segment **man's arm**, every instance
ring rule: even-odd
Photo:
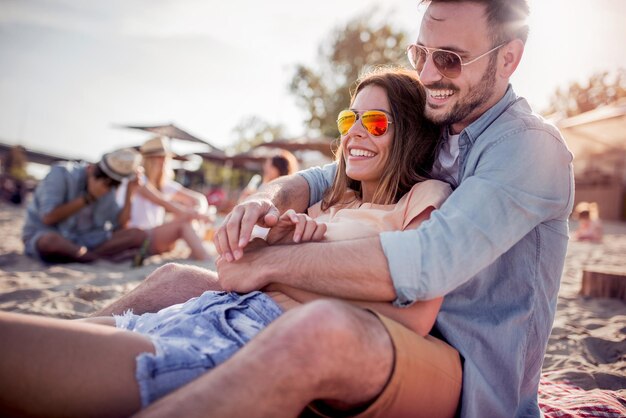
[[[325,191],[331,184],[335,175],[337,165],[333,163],[322,167],[314,167],[289,176],[284,176],[262,186],[258,192],[250,196],[236,206],[226,218],[215,235],[214,241],[217,251],[229,261],[238,260],[243,256],[243,250],[249,242],[254,225],[266,227],[274,226],[278,220],[279,215],[289,209],[293,209],[297,212],[304,212],[310,205],[319,201]]]
[[[253,228],[257,224],[264,227],[270,227],[276,224],[280,214],[290,208],[298,212],[304,212],[308,206],[309,198],[309,186],[306,180],[298,174],[284,176],[262,186],[259,191],[237,205],[226,217],[215,235],[214,240],[218,253],[230,261],[243,257],[243,250],[250,240]]]
[[[309,243],[294,245],[271,246],[247,252],[243,258],[233,263],[218,259],[217,266],[221,285],[227,290],[245,292],[259,289],[271,283],[278,283],[323,295],[368,301],[391,302],[396,297],[386,260],[378,236],[367,238],[342,241]]]
[[[260,288],[271,282],[280,283],[325,295],[374,301],[391,301],[397,296],[398,304],[431,299],[443,295],[462,284],[509,249],[538,224],[553,217],[562,217],[571,202],[571,155],[557,139],[545,133],[533,132],[532,136],[516,137],[501,141],[484,153],[476,169],[419,230],[382,233],[380,237],[339,242],[303,244],[286,248],[268,248],[249,253],[233,266],[227,266],[225,262],[218,263],[220,282],[229,290],[248,291]]]
[[[67,192],[66,185],[66,170],[60,166],[53,166],[48,174],[37,187],[36,194],[40,205],[38,210],[42,222],[46,225],[51,226],[55,225],[71,216],[90,203],[91,196],[80,196],[68,201],[64,201]]]
[[[66,219],[80,210],[92,202],[87,202],[87,198],[80,196],[66,203],[60,205],[55,208],[51,211],[47,213],[42,216],[42,221],[45,225],[52,226]]]

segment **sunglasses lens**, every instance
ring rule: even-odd
[[[337,126],[339,131],[341,135],[345,135],[354,124],[356,121],[356,114],[352,111],[348,110],[344,110],[339,113],[337,120]]]
[[[432,54],[434,64],[440,73],[447,78],[454,78],[458,77],[461,73],[462,67],[460,57],[457,55],[448,51],[436,50]]]
[[[363,113],[361,117],[363,126],[366,128],[368,132],[374,136],[379,136],[383,135],[387,132],[388,124],[387,114],[379,111],[368,111]]]
[[[427,55],[427,51],[419,46],[415,45],[410,45],[407,50],[407,55],[410,63],[413,68],[420,72],[424,65]]]

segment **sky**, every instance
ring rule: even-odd
[[[288,85],[297,64],[315,65],[320,44],[328,39],[331,31],[359,15],[372,13],[406,31],[415,40],[419,30],[420,11],[416,0],[319,0],[304,3],[284,0],[257,2],[246,0],[211,1],[203,0],[0,0],[0,142],[23,145],[30,149],[94,161],[103,153],[120,147],[140,144],[150,136],[142,132],[122,129],[118,125],[151,125],[173,123],[221,148],[229,148],[236,138],[232,129],[245,118],[255,115],[271,123],[285,125],[287,136],[302,136],[304,115],[288,90]],[[531,0],[531,32],[523,60],[512,79],[516,93],[526,97],[537,110],[544,109],[555,89],[576,81],[582,82],[596,72],[626,67],[626,0]]]

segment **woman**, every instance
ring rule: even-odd
[[[145,256],[152,254],[160,254],[172,250],[177,240],[182,239],[186,242],[191,251],[190,257],[197,260],[208,260],[210,257],[203,245],[203,239],[193,225],[193,221],[210,222],[208,214],[208,204],[206,198],[201,194],[186,188],[172,179],[172,171],[169,167],[172,155],[167,142],[163,137],[155,137],[145,142],[140,148],[143,160],[143,172],[135,183],[127,183],[118,190],[118,199],[130,199],[130,216],[126,226],[143,229],[149,232],[149,238],[142,248],[142,252],[135,261],[136,266],[141,264]],[[172,220],[165,219],[168,212],[174,216]],[[130,193],[126,193],[126,187],[130,188]]]
[[[255,174],[250,181],[239,197],[239,201],[243,201],[247,197],[256,192],[260,185],[274,180],[280,177],[296,173],[299,169],[299,165],[295,156],[289,151],[284,150],[279,153],[271,157],[268,157],[264,162],[262,176],[258,174]]]
[[[295,289],[270,286],[266,291],[242,295],[220,292],[208,292],[183,304],[172,306],[154,314],[134,315],[130,313],[116,318],[117,328],[93,324],[8,314],[0,315],[0,330],[8,343],[0,351],[0,376],[19,376],[20,385],[0,393],[0,405],[8,411],[26,411],[31,414],[100,415],[128,415],[198,376],[228,358],[264,327],[286,310],[319,296]],[[322,231],[326,240],[347,239],[393,229],[416,228],[450,193],[449,185],[433,180],[427,180],[427,173],[433,163],[438,135],[437,129],[423,118],[425,93],[417,77],[410,71],[385,69],[365,76],[358,85],[349,110],[341,112],[338,119],[341,143],[338,153],[339,166],[334,183],[322,203],[309,211],[315,220],[303,214],[285,213],[268,237],[268,244],[294,244],[294,223],[306,222],[301,241],[321,238]],[[398,320],[421,335],[427,334],[432,326],[441,303],[440,298],[401,309],[382,303],[353,302]]]

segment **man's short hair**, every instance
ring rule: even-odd
[[[455,3],[472,2],[485,5],[487,21],[492,35],[494,46],[516,39],[520,39],[525,43],[528,37],[529,28],[527,21],[529,14],[529,8],[527,0],[422,0],[421,4],[442,3]]]
[[[113,188],[117,188],[120,184],[121,182],[108,176],[101,168],[98,164],[94,164],[93,167],[93,171],[92,173],[95,179],[101,179],[105,180],[106,184]]]

